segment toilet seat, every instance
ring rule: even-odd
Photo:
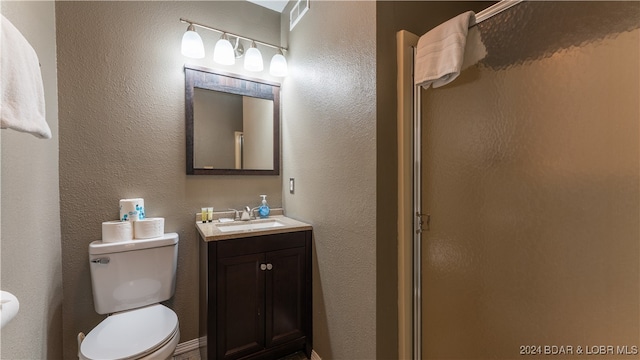
[[[112,359],[116,360],[133,359],[140,359],[162,348],[170,342],[176,342],[180,339],[174,339],[179,332],[177,315],[170,309],[160,304],[150,306],[114,314],[108,317],[90,331],[81,344],[80,353],[85,359]]]

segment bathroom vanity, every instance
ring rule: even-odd
[[[312,229],[309,225],[281,215],[263,219],[225,223],[215,222],[205,223],[197,222],[196,226],[202,238],[200,249],[200,336],[206,338],[206,346],[201,347],[201,358],[206,359],[275,359],[303,350],[310,359],[312,346],[312,302],[311,249]]]

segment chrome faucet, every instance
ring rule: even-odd
[[[254,219],[256,219],[255,212],[258,208],[259,207],[256,207],[252,209],[248,206],[245,206],[242,210],[242,211],[235,209],[231,208],[227,209],[230,211],[234,211],[235,215],[234,220],[247,221]]]
[[[252,210],[248,207],[250,206],[245,206],[244,210],[243,208],[242,214],[240,218],[240,220],[245,221],[251,220],[251,214]]]

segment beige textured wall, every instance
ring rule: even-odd
[[[178,21],[183,17],[274,43],[280,42],[280,15],[247,2],[71,2],[56,2],[60,119],[60,185],[63,280],[65,298],[63,312],[63,345],[65,358],[73,358],[77,350],[75,337],[79,331],[87,332],[104,318],[94,312],[90,280],[87,249],[90,242],[101,237],[101,222],[118,218],[118,199],[136,196],[144,198],[148,216],[165,216],[165,231],[180,234],[176,295],[167,303],[179,316],[182,343],[198,337],[198,236],[194,226],[194,214],[204,205],[225,208],[259,204],[259,194],[268,194],[270,205],[276,208],[282,204],[281,176],[250,177],[232,176],[185,176],[184,95],[184,62],[213,68],[212,49],[219,35],[210,31],[199,31],[205,43],[208,57],[197,61],[185,59],[180,53],[180,40],[187,26]],[[219,69],[242,73],[241,65]],[[265,50],[262,56],[270,58],[269,52]]]
[[[47,121],[54,137],[49,140],[38,139],[31,135],[10,130],[1,130],[1,175],[1,210],[2,214],[1,253],[1,275],[0,288],[17,296],[20,302],[20,311],[15,319],[1,331],[0,359],[59,359],[63,353],[60,332],[62,325],[62,273],[60,261],[61,248],[58,173],[58,101],[56,71],[55,15],[53,2],[13,2],[3,1],[1,5],[2,14],[18,28],[38,54],[44,83]]]
[[[313,294],[314,348],[323,359],[376,359],[376,115],[375,2],[315,1],[308,12],[291,32],[288,37],[290,73],[283,86],[283,140],[284,178],[296,178],[296,194],[288,194],[288,181],[283,186],[285,206],[289,215],[308,222],[314,226]]]

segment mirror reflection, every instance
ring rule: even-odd
[[[207,69],[185,67],[186,91],[187,174],[246,174],[279,175],[279,85],[263,82],[233,74],[218,73]]]
[[[194,89],[194,168],[211,169],[244,169],[273,170],[273,158],[272,154],[273,144],[273,101],[269,100],[198,88]]]

